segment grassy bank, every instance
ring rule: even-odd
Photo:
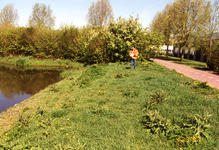
[[[208,70],[210,69],[207,67],[205,62],[193,61],[194,60],[185,59],[182,61],[180,61],[180,58],[170,56],[169,55],[167,59],[166,56],[158,56],[157,58],[163,59],[169,61],[185,65],[191,67],[199,69]]]
[[[27,66],[32,67],[30,66],[41,67],[64,67],[78,69],[83,67],[83,64],[71,61],[72,60],[58,59],[55,60],[51,59],[35,59],[34,57],[30,56],[27,57],[23,56],[16,56],[10,57],[12,56],[8,56],[6,57],[0,57],[0,63],[5,64],[9,64],[19,66]]]
[[[56,84],[52,85],[14,107],[9,109],[0,115],[0,149],[104,149],[208,149],[219,149],[219,124],[218,120],[219,108],[219,91],[204,83],[199,82],[176,72],[168,69],[153,62],[138,62],[136,70],[129,70],[129,63],[114,63],[94,65],[89,67],[82,71],[77,71],[71,72],[71,75]]]

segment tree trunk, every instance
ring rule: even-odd
[[[150,59],[151,49],[151,47],[148,54],[148,59]]]
[[[175,52],[175,46],[173,46],[173,51],[172,55],[174,58]]]
[[[190,57],[190,48],[188,48],[187,59],[191,58]]]
[[[179,58],[180,57],[180,53],[181,47],[180,48],[179,46],[178,51],[177,57]]]
[[[169,45],[167,45],[166,58],[168,58],[168,55]]]
[[[185,48],[182,48],[182,54],[180,60],[181,61],[183,61],[184,58]]]

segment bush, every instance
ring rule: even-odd
[[[213,40],[212,42],[212,46],[210,47],[208,43],[209,43],[209,41],[205,42],[207,43],[205,46],[206,50],[205,48],[205,54],[204,54],[206,58],[206,63],[209,68],[209,69],[213,70],[217,72],[219,72],[219,51],[218,40]]]
[[[147,59],[150,54],[155,52],[157,49],[162,43],[161,37],[159,37],[153,33],[148,31],[148,30],[143,28],[141,24],[138,22],[138,18],[134,19],[131,15],[129,19],[125,19],[120,17],[117,21],[114,22],[110,22],[106,36],[107,38],[107,44],[108,42],[107,48],[110,52],[110,55],[111,61],[128,61],[129,59],[129,52],[132,46],[135,46],[136,48],[139,52],[139,60],[143,60]],[[153,49],[150,47],[154,47]]]
[[[123,62],[129,60],[129,53],[131,46],[135,46],[138,50],[140,54],[139,57],[140,60],[145,60],[150,54],[154,54],[158,46],[162,44],[161,37],[157,37],[154,33],[150,32],[143,28],[139,22],[138,18],[134,19],[131,15],[129,19],[125,19],[120,17],[117,21],[110,22],[109,26],[99,27],[91,27],[89,26],[81,28],[78,28],[74,26],[62,26],[59,30],[55,30],[43,27],[30,28],[9,26],[8,27],[0,26],[0,52],[3,56],[12,55],[19,55],[32,56],[36,58],[49,59],[69,59],[87,64],[101,63],[106,62]]]

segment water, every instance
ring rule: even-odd
[[[30,68],[12,66],[10,65],[4,65],[0,64],[0,113],[7,109],[7,108],[11,107],[20,102],[28,98],[37,93],[41,90],[47,87],[48,85],[53,84],[61,80],[60,76],[61,70],[56,70],[48,68],[43,67],[45,68],[38,69],[29,67]]]

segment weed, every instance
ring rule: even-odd
[[[129,98],[137,97],[138,97],[138,96],[140,93],[139,89],[133,88],[134,89],[128,88],[126,88],[126,89],[122,91],[122,94],[126,97],[131,97]]]
[[[197,84],[197,87],[200,88],[214,88],[212,86],[207,84],[207,82],[201,82]]]
[[[198,139],[210,139],[209,131],[207,130],[211,127],[208,123],[208,118],[212,115],[206,114],[202,116],[196,114],[192,117],[187,117],[187,119],[178,119],[180,120],[178,123],[174,122],[169,119],[165,118],[156,110],[153,111],[149,110],[143,118],[142,122],[145,129],[149,131],[150,133],[154,134],[158,134],[158,135],[168,139],[170,143],[170,145],[178,147],[180,146],[183,147],[190,147],[191,145],[190,141],[190,137],[193,137],[193,141],[197,142],[195,141],[196,137],[200,138]],[[179,137],[183,138],[179,144]],[[187,137],[187,142],[185,141],[185,137]],[[174,140],[176,139],[177,141]],[[201,142],[200,140],[198,141]]]
[[[206,139],[210,139],[210,134],[209,136],[208,129],[213,126],[210,126],[209,122],[208,124],[208,118],[212,116],[213,115],[209,115],[208,113],[204,114],[203,116],[201,116],[197,114],[195,114],[194,119],[194,127],[191,128],[195,130],[195,136],[201,137],[205,137]]]
[[[151,94],[151,98],[146,102],[146,107],[147,109],[151,109],[155,107],[159,104],[164,103],[166,100],[164,93],[161,91],[156,91],[155,94]]]
[[[59,90],[55,84],[49,86],[49,90],[53,92],[58,92]]]
[[[148,111],[146,115],[143,117],[143,121],[142,122],[144,126],[144,128],[148,130],[150,133],[157,134],[164,134],[164,135],[168,134],[168,133],[170,129],[169,129],[172,125],[171,121],[170,120],[165,118],[160,115],[158,111],[154,110],[156,111]]]
[[[28,126],[31,120],[31,117],[30,116],[26,117],[22,115],[19,115],[18,120],[16,123],[16,126],[23,127]]]
[[[53,125],[51,124],[57,119],[55,118],[56,119],[48,118],[49,119],[42,120],[36,125],[38,126],[45,129],[46,128],[49,126]]]
[[[134,74],[130,74],[126,73],[125,72],[124,77],[130,77]]]
[[[41,108],[43,107],[38,107],[35,115],[37,116],[41,116],[45,114],[46,111]]]
[[[116,79],[121,78],[123,77],[122,73],[117,73],[116,78],[115,76]]]
[[[98,105],[94,105],[93,108],[92,113],[99,115],[102,113],[104,113],[104,111],[103,107],[102,107]]]
[[[67,111],[65,110],[55,110],[50,113],[51,117],[55,118],[59,118],[66,115],[67,113]]]
[[[154,77],[145,77],[144,80],[150,80],[154,79]]]
[[[90,81],[87,77],[87,79],[83,79],[80,84],[80,87],[83,88],[87,87],[91,85]]]
[[[189,81],[185,81],[186,82],[182,82],[184,83],[182,84],[191,85],[193,84]]]
[[[20,59],[16,61],[16,65],[24,65],[25,64],[25,60],[24,59]]]
[[[29,107],[25,107],[23,110],[23,112],[25,112],[29,110]]]

